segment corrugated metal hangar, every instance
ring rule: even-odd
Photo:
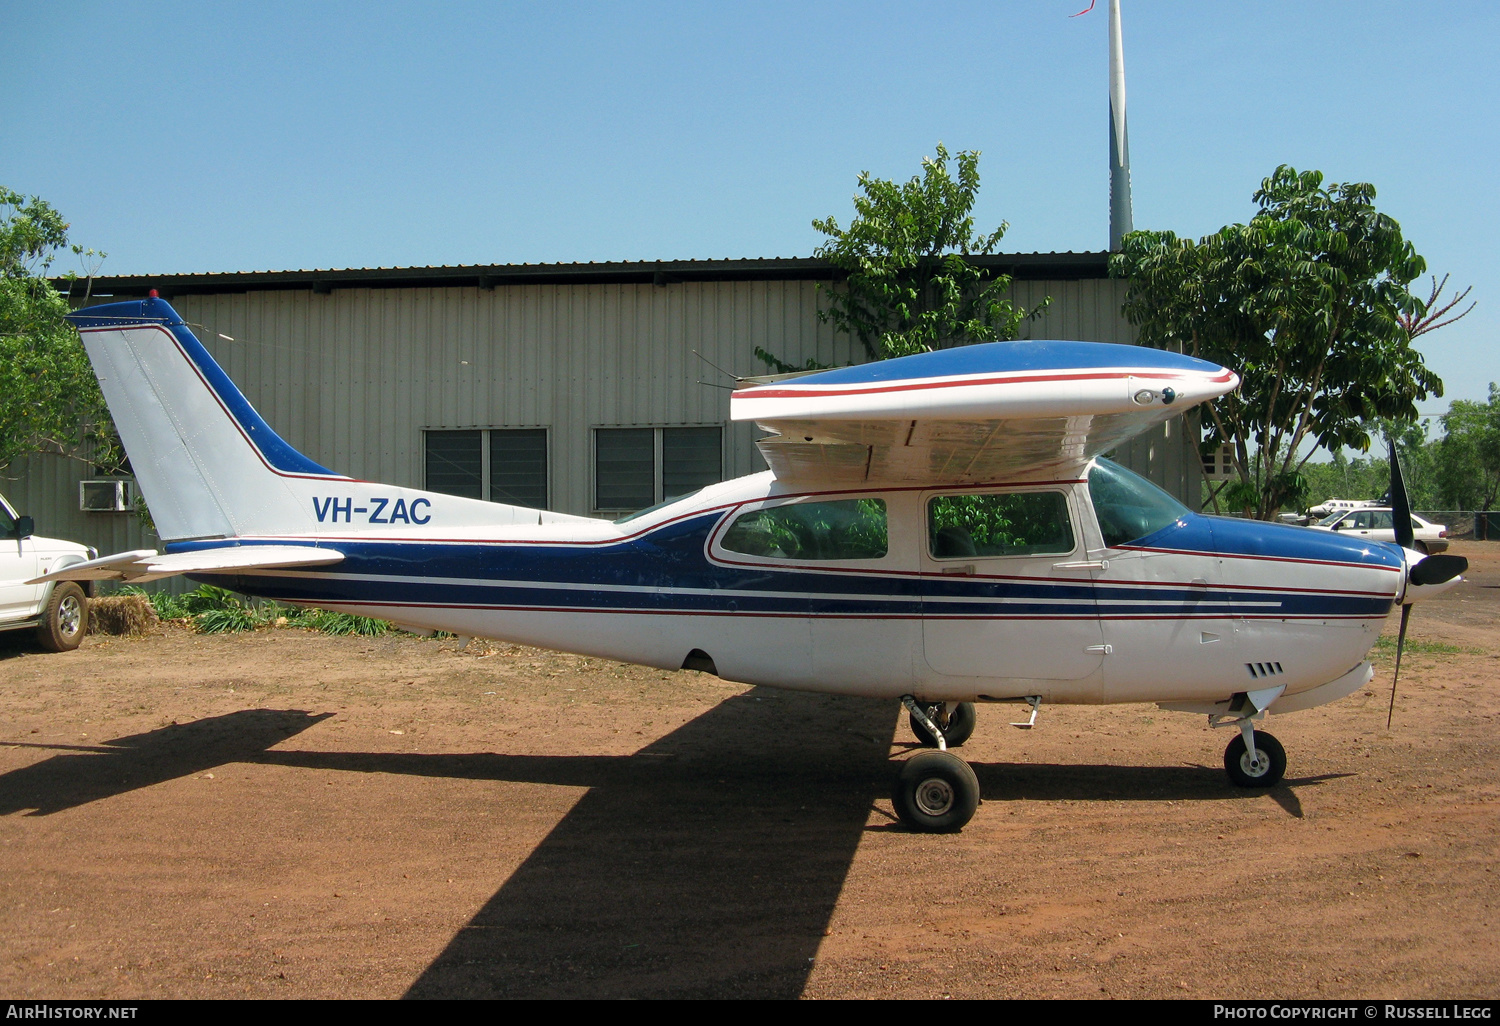
[[[152,287],[170,301],[274,429],[316,462],[355,477],[588,515],[616,516],[721,479],[762,471],[754,426],[728,421],[730,375],[764,374],[757,346],[793,363],[851,364],[865,359],[857,343],[820,322],[818,284],[836,281],[835,270],[822,260],[776,259],[444,267],[137,276],[94,279],[91,300],[144,296]],[[1026,337],[1133,343],[1135,333],[1120,314],[1124,283],[1107,277],[1105,253],[1000,255],[976,258],[988,271],[1013,275],[1013,300],[1028,308],[1051,296],[1048,312],[1025,328]],[[113,503],[82,500],[88,467],[47,457],[16,464],[6,489],[20,509],[35,516],[40,533],[82,541],[107,552],[157,545],[132,514],[81,509]],[[1133,443],[1120,459],[1196,507],[1201,473],[1195,447],[1177,421]]]

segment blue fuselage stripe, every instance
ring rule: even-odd
[[[335,566],[236,576],[234,587],[269,598],[306,603],[692,614],[737,613],[788,616],[832,616],[997,618],[1187,618],[1218,617],[1361,618],[1385,616],[1394,596],[1354,592],[1189,586],[1155,582],[904,574],[730,566],[706,558],[706,540],[722,513],[685,519],[620,543],[585,545],[338,540],[344,560]],[[175,551],[212,547],[213,543],[173,545]]]

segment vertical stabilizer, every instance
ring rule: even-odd
[[[297,479],[347,480],[308,460],[278,437],[232,384],[168,303],[153,298],[86,308],[68,315],[81,335],[160,536],[166,541],[233,537],[257,532],[302,533],[311,530],[310,518],[290,484]]]
[[[443,532],[451,529],[592,520],[586,518],[354,479],[328,471],[289,445],[264,421],[167,302],[154,298],[88,307],[67,315],[79,330],[139,484],[163,541],[179,543],[214,539],[319,538]]]

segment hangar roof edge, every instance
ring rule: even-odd
[[[352,288],[368,289],[474,287],[482,289],[527,284],[652,284],[663,286],[688,282],[834,280],[844,275],[831,264],[818,258],[775,258],[478,265],[119,275],[97,276],[89,287],[92,296],[141,296],[154,287],[165,298],[182,295],[307,289],[319,293]],[[1073,280],[1107,278],[1107,252],[1060,253],[994,254],[969,258],[988,272],[1026,280]],[[54,279],[60,291],[77,293],[84,287],[83,280]]]

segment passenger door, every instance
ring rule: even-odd
[[[1070,490],[1054,486],[1005,490],[934,491],[924,494],[922,512],[926,527],[922,557],[924,648],[927,664],[939,674],[966,677],[1080,680],[1097,672],[1103,659],[1103,639],[1094,598],[1093,564],[1086,556],[1077,527],[1080,513]]]

